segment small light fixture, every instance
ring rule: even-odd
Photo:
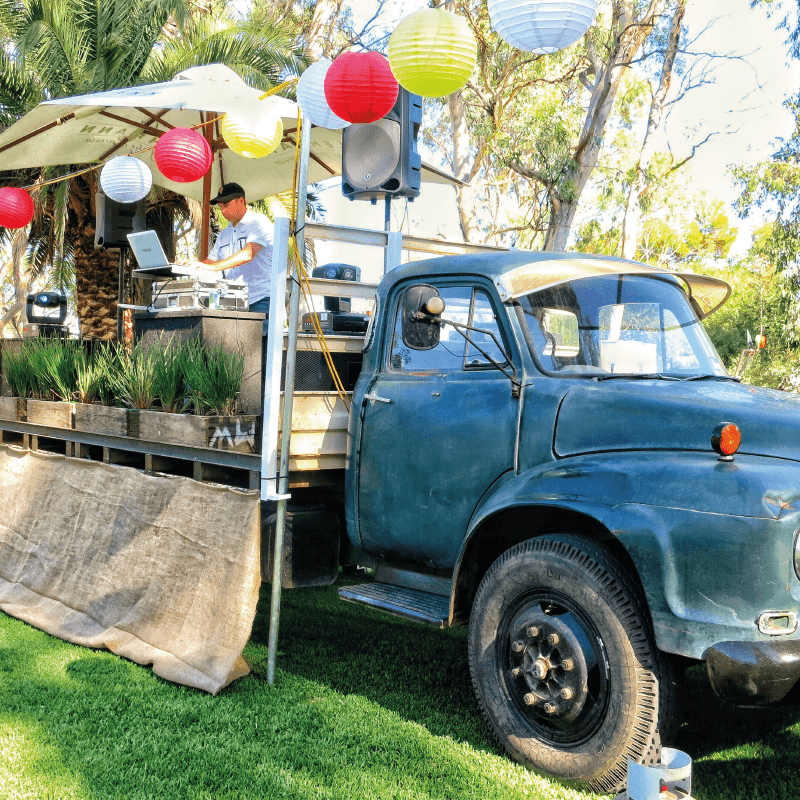
[[[714,428],[711,437],[711,443],[712,449],[721,457],[717,460],[728,462],[733,461],[733,454],[737,452],[741,442],[741,431],[735,423],[721,423]]]

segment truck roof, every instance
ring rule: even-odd
[[[605,275],[639,274],[671,277],[680,283],[694,301],[701,318],[713,312],[726,301],[730,293],[729,285],[720,279],[688,272],[674,272],[666,269],[615,257],[576,253],[512,250],[505,252],[470,254],[442,257],[408,263],[389,272],[381,281],[380,290],[384,292],[400,281],[434,275],[477,275],[489,278],[494,282],[503,301],[508,302],[525,294],[577,279]]]

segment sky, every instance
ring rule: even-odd
[[[709,132],[720,132],[699,150],[690,167],[696,186],[728,204],[731,221],[741,231],[734,252],[743,253],[749,245],[751,228],[763,221],[756,214],[749,222],[738,219],[732,205],[739,193],[727,169],[731,163],[752,164],[768,159],[778,146],[778,139],[792,134],[793,119],[783,106],[784,99],[800,90],[800,67],[787,61],[784,31],[776,31],[777,17],[770,19],[763,9],[750,9],[748,0],[690,0],[685,18],[691,37],[700,35],[694,45],[695,50],[729,56],[713,61],[713,83],[689,93],[675,108],[666,125],[667,140],[662,137],[662,148],[668,144],[679,159]],[[422,236],[459,238],[453,189],[423,184],[422,195],[413,203],[393,202],[392,228]],[[322,192],[322,199],[328,211],[326,222],[383,229],[384,211],[382,202],[373,208],[368,202],[344,200],[337,184]],[[428,4],[423,0],[387,0],[380,20],[390,32],[402,17]],[[334,247],[328,252],[324,247],[320,255],[329,260],[353,260],[367,273],[377,273],[379,254],[346,253]],[[375,0],[347,0],[357,23],[368,20],[376,10]]]

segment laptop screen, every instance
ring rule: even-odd
[[[141,269],[165,267],[170,265],[156,232],[151,229],[127,235],[132,251]]]

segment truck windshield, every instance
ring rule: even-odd
[[[692,377],[705,375],[727,377],[726,371],[686,295],[675,278],[634,275],[613,275],[579,279],[520,297],[519,301],[528,330],[534,357],[543,370],[556,373],[592,376],[621,375]]]

